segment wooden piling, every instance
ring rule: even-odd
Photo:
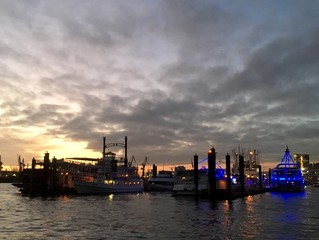
[[[227,152],[226,159],[226,170],[227,180],[226,178],[227,184],[227,199],[231,199],[231,167],[230,160],[230,156]]]
[[[194,156],[194,177],[195,193],[195,199],[199,198],[198,197],[198,156],[196,153]]]
[[[54,157],[52,160],[52,180],[51,184],[52,190],[52,194],[56,194],[57,192],[58,182],[57,167],[57,159]]]
[[[215,148],[213,147],[209,150],[208,155],[208,172],[209,190],[209,198],[211,199],[215,199],[216,197],[216,155]]]
[[[43,181],[42,190],[42,194],[47,194],[48,190],[49,176],[49,169],[50,163],[49,154],[50,153],[46,152],[44,157],[43,168],[43,173],[42,177]]]
[[[34,157],[33,157],[32,161],[32,165],[30,177],[29,190],[29,196],[33,196],[34,192],[34,186],[35,182],[34,180],[36,161]]]
[[[259,189],[262,189],[263,188],[262,179],[263,181],[262,176],[262,170],[261,165],[258,165],[259,177]]]
[[[128,150],[127,136],[125,136],[125,147],[124,145],[125,151],[125,156],[124,163],[124,167],[127,167],[128,165],[127,148]]]
[[[154,163],[152,166],[152,176],[155,177],[157,176],[157,167]]]
[[[241,192],[245,192],[245,182],[244,167],[244,157],[241,155],[239,155],[239,173],[240,177],[239,175],[240,180]]]

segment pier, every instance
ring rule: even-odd
[[[36,160],[34,157],[32,160],[32,167],[23,169],[19,174],[18,179],[12,184],[17,187],[18,187],[23,195],[34,196],[43,195],[41,196],[58,195],[68,193],[74,193],[74,189],[70,186],[66,186],[63,182],[65,181],[64,176],[64,172],[58,170],[64,162],[63,160],[58,160],[55,157],[51,160],[49,158],[49,153],[46,151],[43,161]],[[59,168],[58,165],[58,161],[59,161]]]
[[[249,183],[247,179],[245,174],[245,170],[244,157],[241,155],[239,155],[239,176],[233,177],[231,173],[230,155],[228,153],[225,158],[226,160],[226,173],[224,177],[217,173],[216,168],[216,151],[213,146],[208,152],[208,188],[207,195],[198,193],[198,157],[196,153],[194,156],[194,170],[195,200],[199,197],[206,197],[212,200],[229,200],[247,196],[259,194],[264,193],[269,191],[270,189],[263,184],[262,173],[261,165],[256,165],[258,176],[254,180]]]

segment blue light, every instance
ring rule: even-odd
[[[205,157],[205,158],[198,162],[198,164],[202,164],[208,160],[208,157]],[[222,167],[216,162],[216,165],[220,168]]]
[[[289,153],[289,151],[288,146],[285,152],[285,154],[281,161],[281,163],[276,166],[272,171],[271,183],[271,187],[278,191],[293,191],[297,192],[305,190],[304,189],[304,181],[301,170],[297,163],[295,163],[292,157]]]

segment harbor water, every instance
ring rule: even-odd
[[[8,183],[2,183],[0,187],[0,239],[151,239],[300,239],[318,239],[319,223],[319,210],[318,206],[319,188],[308,187],[304,193],[266,193],[237,199],[230,201],[225,200],[213,202],[203,199],[196,201],[191,197],[175,197],[168,193],[152,193],[80,196],[73,195],[48,198],[39,197],[31,198],[22,196],[15,187]]]

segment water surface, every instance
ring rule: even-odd
[[[191,197],[174,197],[169,193],[153,193],[83,196],[72,195],[49,198],[36,197],[36,198],[23,197],[13,185],[0,183],[0,225],[1,239],[151,239],[318,239],[319,221],[319,211],[317,206],[319,197],[319,188],[307,188],[305,193],[292,194],[268,193],[247,197],[230,201],[224,201],[211,202],[207,200],[200,200],[196,201]]]

